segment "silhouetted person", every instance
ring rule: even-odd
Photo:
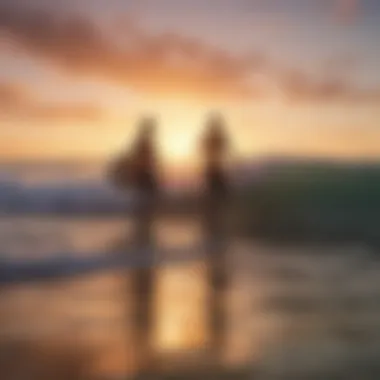
[[[225,194],[227,189],[227,180],[224,169],[224,162],[229,146],[229,142],[225,130],[223,118],[219,115],[216,114],[209,117],[206,124],[206,130],[202,142],[202,147],[204,156],[206,181],[207,190],[213,194],[219,196]]]
[[[156,121],[151,118],[144,118],[139,127],[139,134],[132,151],[133,169],[133,173],[132,180],[138,196],[138,202],[135,217],[135,240],[136,248],[142,250],[141,254],[151,257],[152,250],[154,247],[154,234],[153,227],[157,196],[159,191],[158,176],[158,166],[155,140],[156,126]],[[133,291],[136,298],[135,308],[136,308],[134,328],[136,328],[136,338],[135,343],[138,347],[140,364],[143,370],[151,370],[153,365],[153,357],[151,347],[153,319],[154,268],[146,266],[137,270],[133,279]]]
[[[136,188],[147,194],[153,195],[158,189],[157,156],[155,140],[156,126],[156,121],[152,118],[144,118],[139,125],[139,133],[132,150],[132,154],[134,165],[134,179]]]
[[[139,125],[139,133],[132,150],[132,180],[133,186],[137,191],[137,207],[135,217],[136,228],[135,233],[135,241],[139,247],[149,247],[152,243],[152,228],[156,202],[159,189],[158,180],[158,164],[155,140],[156,126],[156,121],[151,118],[144,118]]]
[[[210,311],[209,309],[211,340],[211,348],[216,360],[219,360],[224,346],[224,336],[226,328],[224,306],[225,308],[225,291],[227,279],[225,260],[225,243],[226,236],[225,221],[229,189],[225,166],[225,160],[227,156],[229,147],[229,142],[224,129],[224,122],[222,117],[218,115],[213,115],[207,120],[205,133],[202,139],[201,144],[202,153],[204,160],[204,197],[203,195],[204,207],[202,208],[203,226],[206,241],[211,243],[208,253],[208,261],[210,288]]]
[[[157,196],[159,191],[157,158],[155,142],[156,122],[153,118],[144,118],[139,122],[137,137],[129,153],[120,159],[114,170],[114,182],[122,188],[135,190],[137,196],[133,218],[134,229],[133,234],[133,247],[138,255],[142,255],[146,258],[150,258],[154,245],[153,226]],[[152,366],[151,338],[153,323],[153,296],[154,288],[153,279],[154,275],[152,267],[146,265],[133,271],[132,276],[132,300],[133,314],[132,326],[134,337],[133,345],[137,352],[137,367],[141,370],[150,370]]]
[[[130,150],[122,153],[111,168],[110,177],[112,183],[121,190],[128,191],[132,189],[136,190],[140,205],[144,204],[143,199],[148,200],[154,198],[158,191],[158,181],[157,158],[155,143],[155,137],[156,123],[155,119],[149,117],[145,117],[138,123],[138,132],[135,140]]]

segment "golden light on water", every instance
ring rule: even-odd
[[[204,347],[207,340],[206,316],[207,310],[207,289],[205,282],[205,268],[201,265],[195,264],[190,267],[188,266],[181,268],[164,268],[159,274],[157,286],[157,317],[154,344],[157,350],[162,351],[191,350]]]

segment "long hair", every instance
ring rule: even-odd
[[[206,128],[206,136],[210,137],[211,138],[223,138],[223,140],[226,136],[226,124],[225,120],[221,114],[216,112],[213,112],[208,115],[205,126]]]
[[[205,130],[203,135],[202,144],[202,148],[204,157],[206,161],[206,165],[212,163],[217,165],[221,165],[227,149],[228,147],[228,139],[226,131],[226,123],[222,115],[218,113],[213,113],[208,116],[205,125]]]
[[[135,140],[135,146],[139,146],[139,143],[151,140],[154,136],[156,130],[157,122],[155,118],[151,116],[144,116],[138,121],[137,126],[137,130]]]

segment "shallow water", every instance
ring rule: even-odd
[[[227,319],[226,342],[222,354],[225,365],[249,365],[259,371],[259,378],[314,378],[318,376],[332,378],[380,378],[380,338],[380,261],[363,246],[329,246],[277,247],[257,242],[232,241],[227,252],[229,282],[225,307]],[[36,351],[40,353],[42,366],[60,366],[58,362],[51,359],[53,351],[60,358],[68,352],[74,353],[75,360],[82,358],[87,372],[93,374],[110,374],[134,373],[131,315],[133,311],[131,281],[132,271],[115,270],[110,272],[42,283],[14,285],[0,290],[0,346],[0,371],[11,375],[12,360],[16,369],[28,368],[28,354],[19,355],[32,347],[33,365],[37,367]],[[155,351],[169,363],[178,351],[204,352],[209,338],[206,321],[210,295],[205,261],[198,260],[174,266],[168,265],[154,268],[154,330],[153,343]],[[127,246],[132,223],[119,219],[106,219],[2,218],[0,222],[0,249],[2,257],[33,260],[54,255],[91,255],[93,251],[107,253]],[[178,246],[189,244],[200,239],[200,232],[195,221],[165,220],[156,224],[156,240],[160,246]],[[207,355],[201,354],[196,360],[207,360]],[[18,353],[8,359],[3,359],[13,351]]]

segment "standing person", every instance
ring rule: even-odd
[[[158,161],[155,138],[156,128],[156,121],[152,118],[145,118],[141,120],[139,127],[139,134],[132,150],[131,175],[132,184],[137,192],[137,206],[135,218],[136,224],[136,228],[135,232],[136,242],[138,246],[150,246],[152,243],[152,228],[157,196],[159,191],[158,170]]]
[[[137,196],[133,218],[134,229],[133,238],[134,248],[138,254],[150,259],[154,245],[154,234],[153,227],[157,197],[159,190],[158,167],[155,138],[156,128],[156,120],[150,117],[144,117],[139,121],[137,137],[129,154],[122,156],[115,165],[112,180],[120,188],[126,190],[134,189]],[[149,265],[145,265],[134,270],[131,277],[132,291],[132,321],[133,345],[136,356],[136,365],[139,370],[146,371],[152,370],[153,356],[151,344],[153,324],[153,317],[154,269]]]
[[[225,130],[224,119],[219,115],[211,115],[206,123],[206,128],[201,143],[202,154],[204,161],[204,173],[203,177],[204,181],[204,205],[202,213],[203,221],[203,229],[206,241],[211,244],[208,247],[208,262],[210,293],[210,303],[209,318],[211,338],[211,351],[216,361],[220,360],[223,353],[225,330],[226,330],[225,315],[225,294],[227,278],[225,256],[225,244],[226,232],[225,228],[226,206],[229,190],[225,166],[225,160],[227,156],[229,148],[229,142]]]
[[[221,115],[216,114],[210,116],[206,123],[206,127],[202,142],[202,154],[204,161],[204,194],[206,217],[206,221],[211,229],[216,229],[221,228],[219,214],[224,214],[224,205],[228,195],[229,189],[225,166],[225,162],[229,151],[229,142],[226,133],[224,120]]]
[[[135,223],[135,244],[139,252],[151,259],[154,246],[154,233],[153,228],[157,196],[159,191],[158,174],[158,167],[155,137],[156,129],[156,121],[152,118],[143,118],[139,127],[139,134],[132,153],[132,181],[135,188],[137,190],[138,200],[134,223]],[[135,309],[133,325],[136,334],[134,343],[138,350],[138,365],[142,371],[151,371],[153,366],[152,338],[154,317],[153,305],[154,285],[154,269],[150,266],[144,266],[136,270],[132,278],[133,294],[135,301],[134,305]]]

